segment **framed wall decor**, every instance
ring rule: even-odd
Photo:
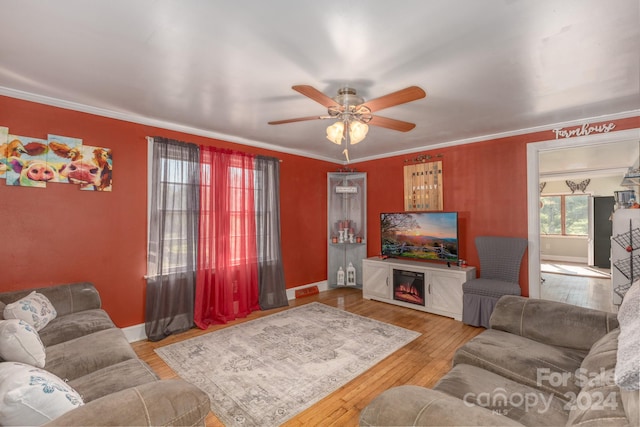
[[[426,162],[409,165],[404,165],[404,207],[405,211],[423,211],[428,210],[439,211],[443,211],[443,198],[442,179],[443,175],[442,166],[442,161],[435,161],[433,162]]]

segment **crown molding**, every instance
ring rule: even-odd
[[[384,154],[356,159],[350,162],[313,154],[302,150],[288,149],[258,141],[182,125],[175,123],[127,113],[96,107],[0,86],[0,95],[52,106],[120,120],[220,140],[298,156],[305,157],[345,166],[375,160],[398,156],[415,154],[420,152],[514,136],[580,125],[586,122],[600,122],[640,116],[640,109],[633,110],[614,114],[587,118],[522,129],[513,131],[491,134],[465,139],[453,140],[412,149],[390,152]]]

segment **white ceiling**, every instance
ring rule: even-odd
[[[428,93],[424,99],[383,110],[378,115],[416,123],[416,128],[407,134],[373,126],[364,142],[349,148],[351,161],[383,157],[545,127],[637,115],[640,109],[640,2],[636,0],[384,0],[314,1],[292,0],[134,0],[0,0],[3,22],[0,28],[0,94],[106,115],[340,163],[344,161],[343,149],[325,139],[326,121],[309,121],[273,126],[268,121],[325,114],[325,108],[291,89],[292,84],[310,85],[332,97],[345,84],[353,87],[369,100],[416,84]]]
[[[605,177],[618,177],[621,182],[630,167],[638,168],[640,144],[638,140],[623,140],[615,142],[610,142],[582,147],[564,148],[540,152],[539,157],[539,175],[543,181],[563,180],[576,177],[586,178]]]

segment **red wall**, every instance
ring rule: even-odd
[[[432,155],[431,161],[442,160],[444,210],[459,212],[460,256],[472,266],[480,266],[474,242],[476,236],[485,235],[528,237],[527,190],[527,173],[526,144],[532,142],[547,141],[555,138],[555,134],[551,130],[457,146],[359,163],[352,165],[359,171],[367,172],[368,184],[367,214],[368,234],[368,256],[380,255],[379,213],[404,210],[404,178],[403,167],[419,154]],[[528,269],[528,255],[525,251],[520,272],[520,282],[523,294],[529,296]],[[610,121],[616,124],[615,131],[640,128],[640,117]]]
[[[0,180],[0,212],[2,243],[0,247],[0,291],[4,291],[78,281],[92,281],[101,293],[103,305],[119,327],[144,323],[146,255],[147,175],[147,136],[162,136],[193,143],[223,147],[281,158],[281,216],[285,280],[288,288],[326,280],[326,172],[338,170],[335,164],[132,123],[0,96],[0,126],[6,126],[12,134],[46,139],[51,134],[82,138],[85,144],[112,148],[114,162],[113,192],[80,191],[77,186],[68,184],[50,184],[45,188],[9,187]]]
[[[51,184],[46,189],[9,187],[0,182],[0,291],[4,291],[76,281],[92,281],[101,293],[104,307],[120,327],[144,323],[144,312],[146,260],[147,136],[162,136],[193,143],[232,148],[247,152],[269,155],[281,158],[281,219],[284,268],[287,288],[326,280],[326,173],[339,169],[335,164],[97,116],[0,96],[0,126],[8,126],[10,133],[46,139],[48,133],[81,138],[87,144],[112,148],[114,158],[114,191],[110,193],[81,192],[75,185]],[[473,241],[476,235],[489,234],[527,237],[526,184],[526,142],[554,139],[551,131],[537,133],[429,151],[423,154],[442,154],[444,174],[444,209],[460,213],[461,255],[472,265],[478,264]],[[403,210],[403,165],[415,154],[353,164],[349,166],[368,173],[368,252],[371,257],[379,252],[379,212]],[[617,130],[640,128],[640,118],[615,121]],[[524,295],[528,294],[526,254],[520,278]]]

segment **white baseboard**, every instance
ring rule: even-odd
[[[141,324],[135,325],[129,327],[121,328],[127,339],[129,343],[133,342],[147,339],[145,328],[145,323]],[[298,287],[292,288],[286,290],[288,300],[292,300],[295,299],[295,291],[301,289],[307,288],[313,286],[317,286],[320,292],[328,290],[328,282],[326,281],[322,281],[310,284],[303,285]]]
[[[139,324],[127,327],[121,329],[124,333],[129,343],[137,341],[146,340],[147,338],[145,330],[145,323]]]

